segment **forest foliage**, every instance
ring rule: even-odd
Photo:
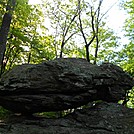
[[[3,37],[2,27],[4,16],[8,14],[11,17],[10,26],[7,37],[5,39],[5,50],[3,47],[4,42],[0,39],[0,54],[3,50],[3,54],[1,58],[0,69],[1,74],[12,68],[16,65],[24,63],[33,64],[54,59],[56,58],[73,57],[86,58],[90,62],[94,64],[101,64],[104,62],[110,62],[119,65],[133,77],[134,77],[134,22],[133,24],[134,16],[134,1],[130,0],[126,2],[121,2],[120,7],[125,10],[128,17],[125,22],[122,30],[124,30],[126,34],[124,36],[128,37],[129,41],[127,44],[122,44],[121,41],[120,36],[115,34],[114,30],[108,27],[106,15],[107,12],[103,12],[103,8],[107,8],[103,4],[103,0],[95,0],[91,1],[81,0],[42,0],[42,4],[30,5],[28,4],[28,0],[0,0],[0,37]],[[126,105],[129,107],[134,108],[134,88],[127,93],[127,99],[128,101]],[[13,7],[13,2],[15,2]]]

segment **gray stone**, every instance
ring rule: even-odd
[[[0,125],[0,133],[3,134],[133,134],[134,132],[134,109],[129,109],[124,107],[124,106],[114,103],[110,103],[102,102],[90,108],[86,108],[77,110],[70,114],[62,118],[55,119],[39,118],[31,117],[17,116],[13,116],[9,118],[6,122],[1,122]]]
[[[134,82],[130,76],[124,72],[121,68],[109,63],[103,64],[100,66],[89,64],[86,60],[82,59],[68,58],[63,59],[58,59],[40,64],[35,65],[31,64],[26,64],[14,67],[14,68],[3,75],[0,81],[0,105],[9,110],[19,113],[24,113],[30,114],[38,112],[67,110],[66,109],[76,108],[86,104],[92,101],[101,100],[109,102],[116,102],[124,98],[126,91],[130,89],[134,86]]]

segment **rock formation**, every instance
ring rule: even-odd
[[[55,111],[65,110],[67,109],[76,108],[86,104],[92,101],[101,100],[109,102],[116,102],[124,97],[127,90],[131,89],[134,85],[134,81],[119,67],[115,65],[108,63],[103,64],[100,66],[90,64],[84,59],[67,58],[65,59],[58,59],[51,61],[46,62],[38,65],[26,64],[14,67],[14,68],[2,76],[0,83],[0,105],[7,109],[17,113],[30,114],[38,112]]]
[[[0,123],[0,134],[67,134],[134,134],[134,109],[130,109],[116,103],[120,100],[124,98],[127,90],[129,90],[134,86],[134,82],[132,78],[127,74],[119,67],[115,65],[109,63],[105,63],[99,66],[90,64],[84,59],[67,58],[65,59],[58,59],[40,64],[36,65],[32,64],[26,64],[14,67],[13,69],[4,74],[0,80],[0,105],[7,109],[16,113],[22,113],[22,116],[11,116],[6,120]],[[61,118],[53,119],[48,119],[44,117],[38,117],[32,116],[33,113],[42,112],[57,111],[69,109],[76,108],[91,102],[101,100],[103,102],[82,109],[78,109],[71,113]]]
[[[15,116],[11,118],[6,122],[1,122],[0,125],[0,134],[133,134],[134,132],[134,110],[126,108],[124,106],[114,103],[101,103],[94,106],[91,108],[80,109],[68,115],[63,118],[53,119],[24,117],[15,117]]]

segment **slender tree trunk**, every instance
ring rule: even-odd
[[[99,45],[99,24],[100,10],[101,5],[103,1],[104,0],[100,0],[99,5],[97,11],[96,25],[96,34],[95,35],[96,39],[96,43],[95,56],[94,64],[98,63],[97,62],[98,53]]]
[[[91,6],[91,24],[92,28],[93,36],[89,42],[87,42],[87,40],[86,36],[84,32],[83,26],[81,18],[81,10],[80,6],[81,8],[80,4],[81,6],[80,2],[82,1],[78,0],[78,4],[79,12],[78,12],[79,14],[78,18],[79,16],[80,30],[82,34],[83,39],[84,39],[86,51],[86,58],[89,63],[90,63],[90,54],[89,56],[90,52],[89,54],[89,48],[93,41],[94,41],[95,37],[95,26],[94,22],[95,16],[93,13],[93,10]]]
[[[90,63],[89,50],[89,46],[87,45],[85,45],[86,51],[86,58],[89,63]]]
[[[95,53],[95,57],[94,64],[98,63],[97,62],[98,53],[99,43],[98,35],[96,35],[96,46]]]
[[[60,57],[61,59],[63,56],[63,49],[65,44],[63,39],[61,46]]]
[[[31,52],[29,52],[28,59],[28,64],[30,64],[31,58]]]
[[[99,25],[97,21],[96,32],[96,36],[95,34],[96,40],[96,44],[95,55],[94,64],[98,63],[97,62],[98,53],[99,47],[99,34],[98,36],[99,30]]]
[[[8,34],[9,31],[12,18],[12,13],[14,9],[16,2],[16,0],[9,0],[6,8],[6,12],[3,17],[2,24],[0,30],[0,68],[1,72],[0,73],[2,73],[3,63],[5,53],[6,49],[6,45]]]

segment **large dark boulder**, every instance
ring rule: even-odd
[[[109,63],[103,64],[100,66],[90,64],[84,59],[67,58],[65,59],[58,59],[40,64],[36,65],[30,64],[26,64],[14,67],[14,68],[2,76],[0,83],[0,105],[9,110],[14,112],[25,113],[30,114],[38,112],[51,111],[58,111],[73,108],[79,107],[86,104],[91,101],[102,100],[109,102],[116,102],[124,97],[127,90],[131,89],[134,84],[134,82],[130,76],[124,72],[121,68],[115,65]]]
[[[5,122],[1,122],[0,125],[0,134],[134,134],[134,109],[129,109],[124,107],[124,106],[114,103],[104,103],[106,102],[95,105],[91,108],[79,109],[68,115],[63,118],[53,119],[40,118],[30,117],[25,117],[15,116],[11,117]]]

